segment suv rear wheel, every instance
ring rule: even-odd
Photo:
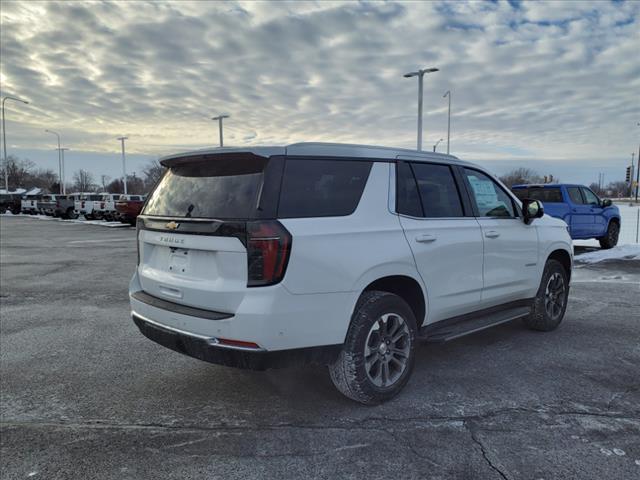
[[[525,319],[526,326],[533,330],[544,331],[550,331],[555,329],[561,322],[564,316],[567,305],[569,290],[568,275],[563,265],[558,261],[550,258],[546,263],[539,289],[535,298],[531,315]]]
[[[377,291],[368,291],[362,295],[355,309],[343,349],[335,362],[329,366],[330,376],[337,389],[347,397],[364,404],[378,404],[395,396],[406,384],[413,369],[415,353],[416,323],[415,317],[409,305],[399,296],[387,292]]]

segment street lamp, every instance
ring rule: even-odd
[[[61,153],[62,174],[62,181],[61,179],[62,185],[62,194],[66,194],[65,178],[65,174],[64,161],[65,163],[64,156],[64,152],[70,150],[69,148],[65,148],[63,147],[59,149],[60,155]]]
[[[450,138],[451,116],[451,91],[449,90],[443,95],[443,99],[444,98],[448,97],[448,118],[447,139],[447,154],[451,153],[450,152]]]
[[[639,192],[640,186],[640,166],[639,164],[637,169],[636,176],[636,187],[635,198],[635,202],[638,203]],[[639,144],[638,153],[638,163],[640,163],[640,146]],[[640,122],[637,122],[637,126],[640,126]]]
[[[404,78],[410,78],[418,75],[419,82],[418,83],[418,122],[417,149],[418,151],[422,150],[422,120],[423,98],[423,76],[427,73],[432,73],[440,70],[437,68],[429,68],[425,69],[422,69],[415,72],[411,72],[404,74]]]
[[[438,140],[433,146],[433,152],[436,152],[437,147],[443,140],[442,138]]]
[[[223,124],[223,119],[231,117],[229,115],[225,114],[226,115],[221,115],[214,117],[212,117],[212,120],[218,120],[219,124],[219,139],[220,147],[223,147],[223,129],[222,122]]]
[[[120,137],[116,138],[121,141],[122,153],[123,178],[124,194],[127,195],[126,173],[126,169],[125,148],[125,140],[129,138],[125,136]]]
[[[6,100],[12,100],[24,103],[25,104],[29,104],[29,102],[25,100],[16,97],[6,96],[2,99],[2,119],[3,141],[3,146],[5,169],[5,189],[8,194],[8,162],[6,144],[6,136],[5,113],[5,104]]]
[[[46,128],[45,132],[50,133],[56,135],[57,139],[58,146],[57,151],[58,151],[59,171],[59,181],[60,185],[59,192],[61,195],[63,192],[63,183],[64,183],[62,171],[61,149],[61,145],[60,136],[57,132],[47,129]]]

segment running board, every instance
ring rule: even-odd
[[[421,328],[419,338],[431,342],[446,342],[489,328],[508,322],[528,316],[531,312],[531,306],[519,306],[498,310],[492,309],[488,311],[456,317],[431,324]]]

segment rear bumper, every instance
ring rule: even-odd
[[[336,359],[342,346],[337,345],[273,351],[266,350],[223,346],[216,344],[217,340],[213,337],[206,337],[185,332],[162,325],[133,313],[132,317],[134,322],[144,336],[165,347],[175,351],[210,363],[243,369],[260,370],[305,365],[327,365]]]

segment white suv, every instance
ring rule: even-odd
[[[520,201],[492,175],[481,168],[448,155],[369,146],[305,143],[283,147],[227,148],[186,153],[162,158],[166,173],[150,195],[137,223],[138,265],[129,288],[133,319],[144,335],[166,347],[208,362],[241,368],[262,369],[304,364],[327,364],[334,384],[345,396],[368,405],[392,398],[408,381],[413,365],[417,340],[446,341],[518,318],[530,328],[547,331],[558,327],[566,310],[572,264],[572,246],[565,222],[545,215],[539,201]]]

